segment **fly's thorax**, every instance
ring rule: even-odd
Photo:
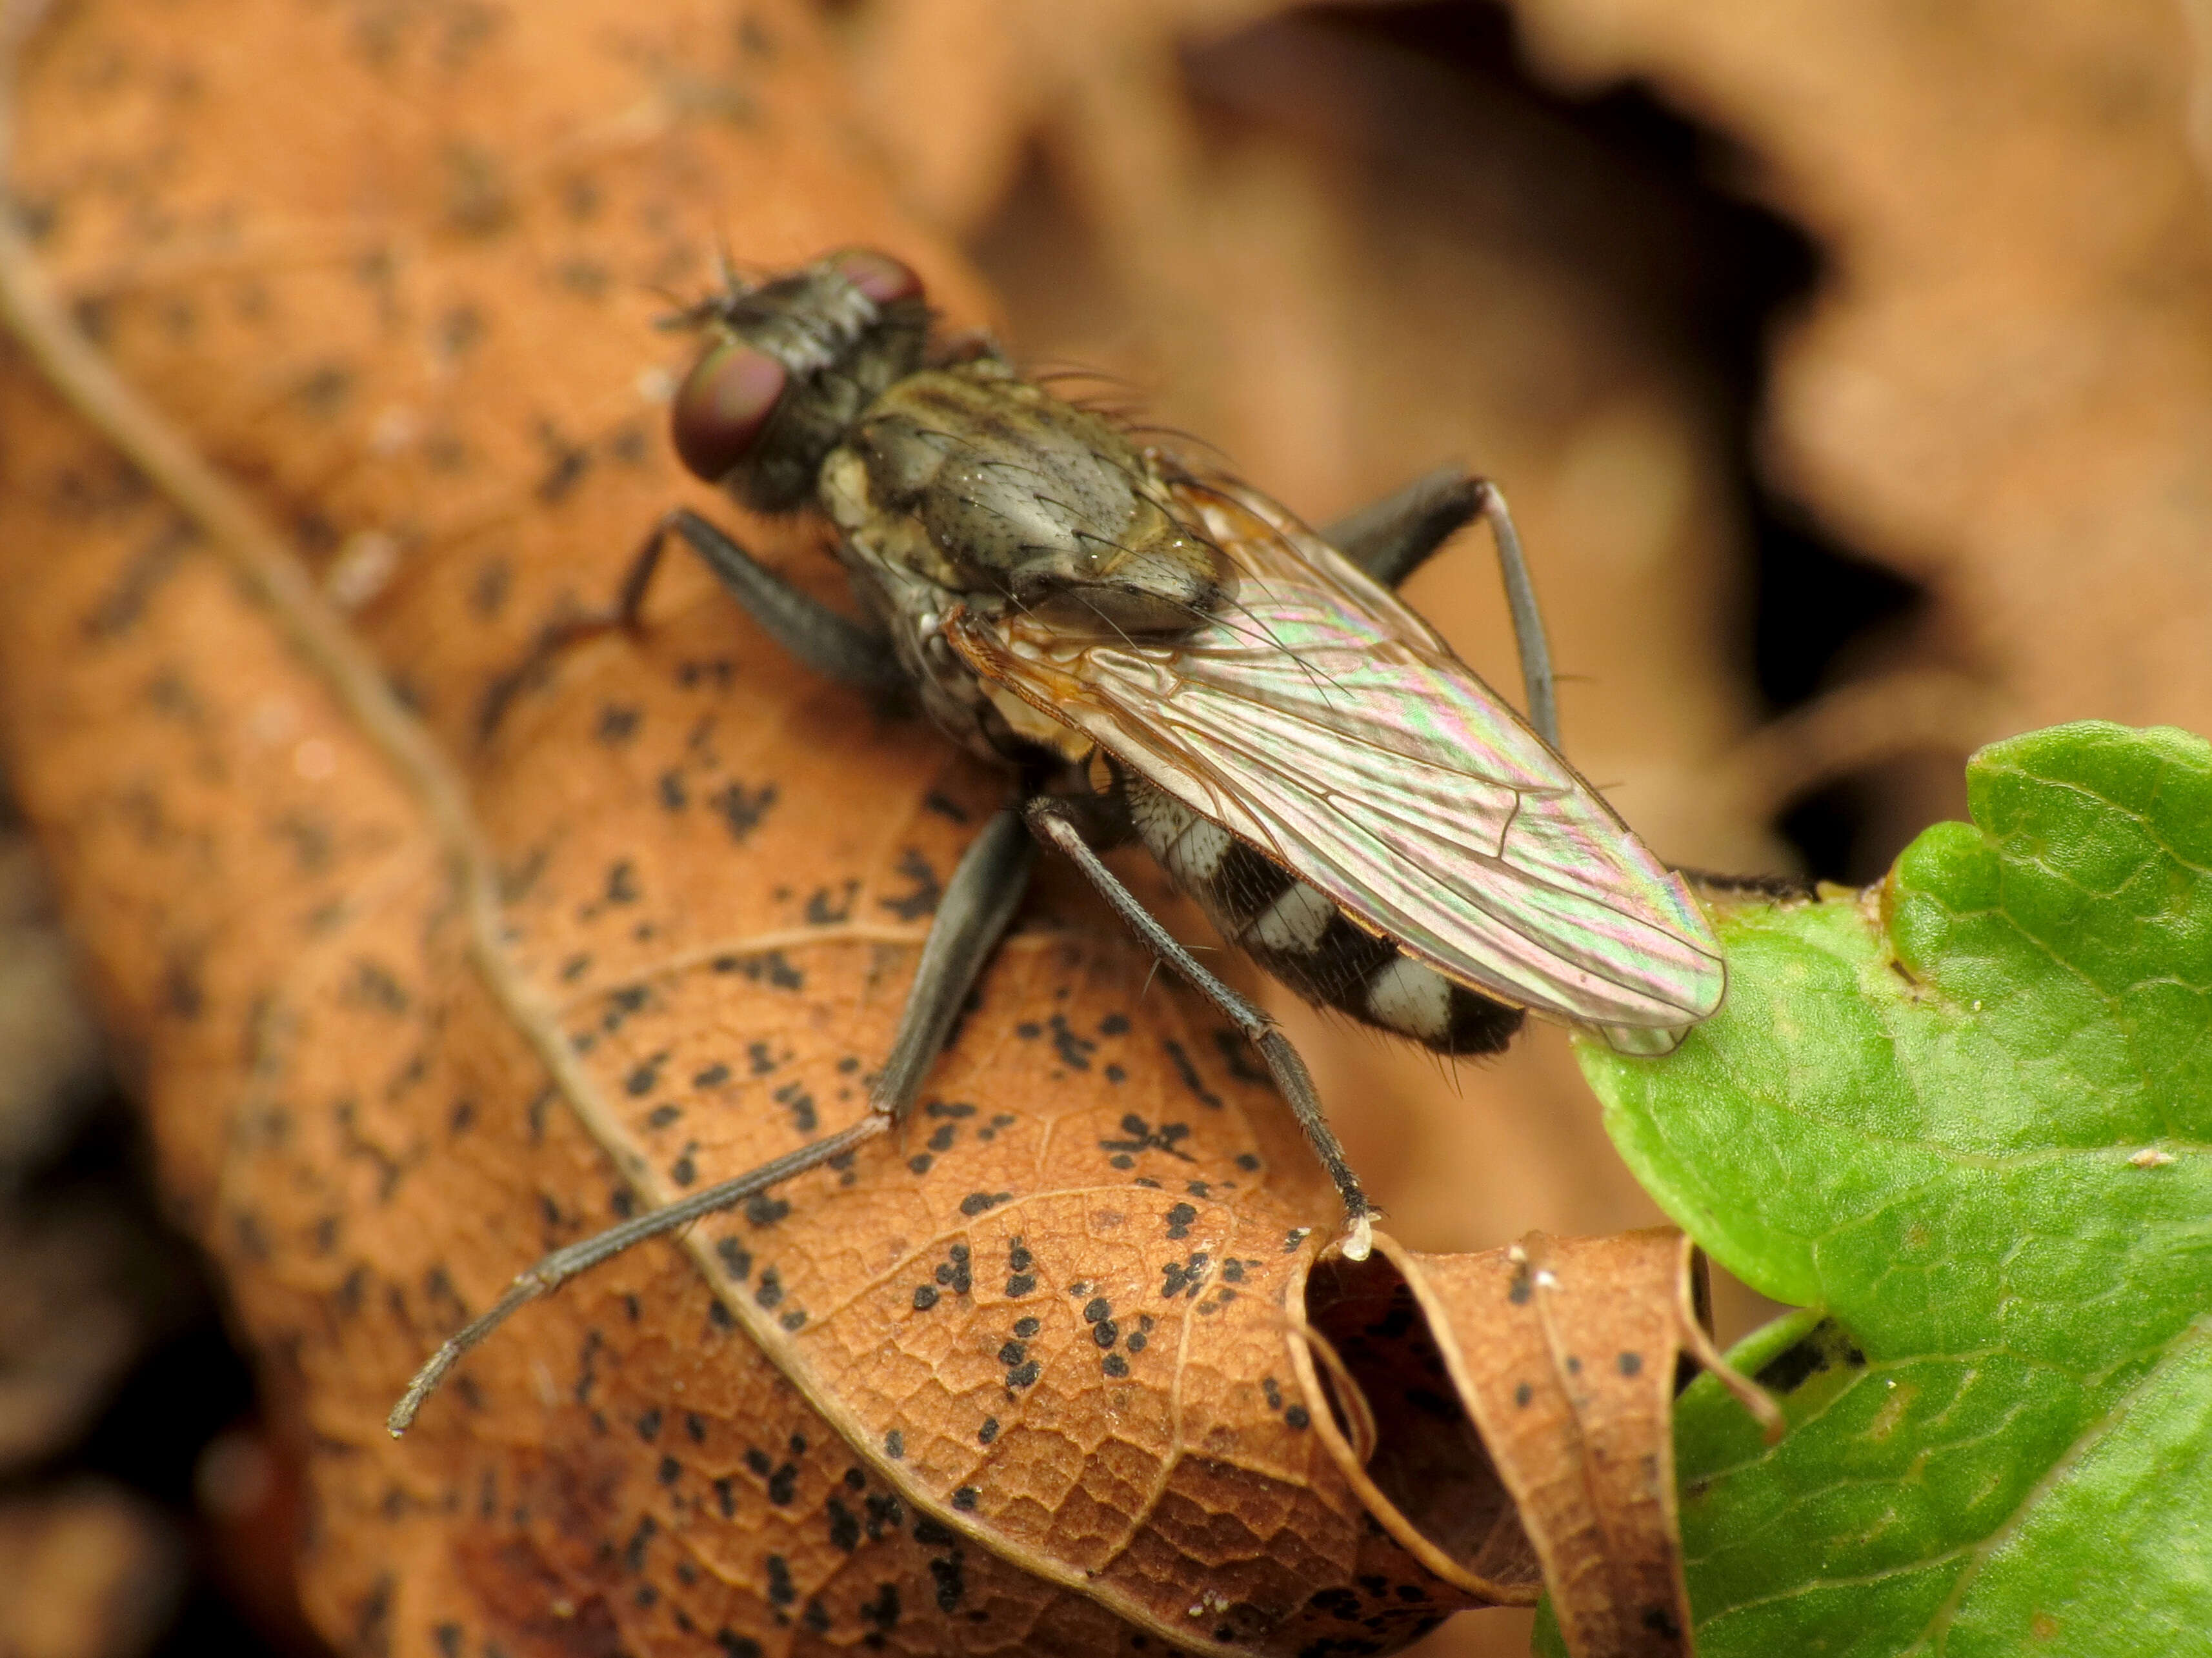
[[[1111,422],[1018,379],[1002,361],[989,359],[909,374],[872,403],[823,471],[823,501],[849,536],[870,528],[880,554],[975,600],[1002,599],[1019,612],[1081,636],[1174,636],[1203,625],[1231,598],[1234,573],[1218,547],[1176,511],[1159,465]],[[896,530],[878,521],[903,519]]]
[[[981,758],[1030,768],[1041,751],[1060,762],[1080,759],[1092,746],[1089,738],[978,674],[948,641],[944,623],[956,610],[997,616],[1008,604],[1001,594],[967,592],[939,579],[944,567],[928,556],[926,541],[910,516],[872,511],[866,467],[849,449],[841,449],[823,471],[822,497],[841,533],[836,549],[858,596],[873,615],[913,685],[922,712],[955,742]]]
[[[955,609],[1018,629],[1054,650],[1079,651],[1092,642],[1139,640],[1164,646],[1201,626],[1231,595],[1229,567],[1215,546],[1175,514],[1160,468],[1112,424],[1019,380],[1001,360],[986,358],[909,374],[877,397],[821,466],[817,498],[840,533],[840,556],[918,686],[926,711],[971,752],[1080,761],[1091,741],[1006,687],[982,680],[946,643],[940,627]]]

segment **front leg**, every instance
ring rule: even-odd
[[[559,621],[545,629],[524,661],[490,686],[479,717],[479,735],[489,737],[515,696],[569,647],[608,631],[636,629],[647,592],[670,534],[678,535],[696,552],[750,616],[799,662],[841,683],[879,692],[898,690],[907,681],[887,640],[823,604],[757,562],[744,549],[692,509],[679,507],[659,519],[634,556],[611,608]]]
[[[634,616],[651,572],[646,559],[657,554],[661,539],[672,530],[692,547],[750,616],[793,657],[817,671],[846,684],[878,691],[896,689],[907,681],[888,640],[821,604],[763,566],[712,523],[688,507],[677,507],[662,519],[623,594],[626,625]]]
[[[1342,1253],[1353,1261],[1365,1260],[1371,1248],[1372,1222],[1376,1215],[1327,1120],[1309,1072],[1293,1046],[1268,1015],[1213,975],[1113,875],[1084,837],[1067,803],[1048,796],[1030,800],[1024,813],[1032,834],[1068,857],[1159,961],[1171,968],[1212,1003],[1258,1050],[1317,1157],[1338,1189],[1346,1218]]]

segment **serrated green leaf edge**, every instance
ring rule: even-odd
[[[1686,1544],[1701,1650],[1714,1654],[2182,1650],[2142,1630],[2212,1629],[2212,1491],[2200,1424],[2212,1412],[2200,1316],[2212,1292],[2212,746],[2185,732],[2082,723],[1994,744],[1969,764],[1972,824],[1939,824],[1907,848],[1885,888],[1856,901],[1746,907],[1719,918],[1734,979],[1729,1005],[1667,1060],[1629,1061],[1587,1042],[1578,1051],[1623,1155],[1668,1213],[1723,1264],[1770,1296],[1830,1309],[1828,1361],[1790,1379],[1790,1437],[1771,1451],[1710,1382],[1685,1395],[1677,1422]],[[2064,1541],[2138,1515],[2132,1548],[2069,1564]],[[1741,1347],[1742,1363],[1771,1371],[1809,1339],[1770,1329]],[[2148,1619],[2108,1616],[2126,1603],[2136,1582],[2152,1602]]]

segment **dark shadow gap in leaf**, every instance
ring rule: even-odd
[[[1419,0],[1416,3],[1303,5],[1184,52],[1184,79],[1194,105],[1224,131],[1234,122],[1306,134],[1332,154],[1430,197],[1438,215],[1480,216],[1522,251],[1616,286],[1616,304],[1701,367],[1727,447],[1729,507],[1748,528],[1740,591],[1711,595],[1735,617],[1740,668],[1771,714],[1798,708],[1911,639],[1929,616],[1927,588],[1844,543],[1773,483],[1759,447],[1769,404],[1770,341],[1802,313],[1830,272],[1827,254],[1808,230],[1753,197],[1760,163],[1726,132],[1674,105],[1640,77],[1582,89],[1548,85],[1531,67],[1509,6]],[[1863,863],[1878,872],[1928,817],[1893,827],[1924,798],[1913,791],[1892,799],[1880,774],[1822,796],[1775,825],[1799,850],[1809,873],[1844,881]],[[1473,153],[1492,157],[1490,185],[1470,193],[1443,159]]]
[[[1485,1556],[1493,1552],[1502,1527],[1518,1530],[1510,1499],[1471,1418],[1457,1395],[1439,1346],[1402,1273],[1379,1251],[1363,1263],[1334,1259],[1318,1266],[1307,1282],[1305,1313],[1310,1327],[1334,1348],[1374,1418],[1375,1444],[1365,1469],[1373,1484],[1420,1533],[1466,1569],[1489,1576],[1497,1569]],[[1340,1434],[1357,1443],[1355,1428],[1324,1379]]]

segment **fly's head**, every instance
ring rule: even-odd
[[[840,531],[843,555],[896,636],[906,630],[918,659],[938,617],[959,605],[1065,641],[1171,640],[1209,623],[1229,601],[1236,581],[1228,558],[1178,505],[1169,464],[1134,446],[1121,426],[1026,380],[989,349],[931,349],[928,311],[917,274],[889,254],[850,248],[756,285],[735,282],[677,320],[708,332],[710,341],[678,391],[671,413],[676,449],[690,471],[760,512],[820,506]]]
[[[675,319],[708,332],[710,342],[680,386],[672,406],[672,432],[678,455],[690,471],[759,512],[786,512],[812,503],[821,465],[866,408],[886,389],[921,366],[930,319],[919,277],[904,263],[872,250],[848,249],[756,286],[736,283]]]

